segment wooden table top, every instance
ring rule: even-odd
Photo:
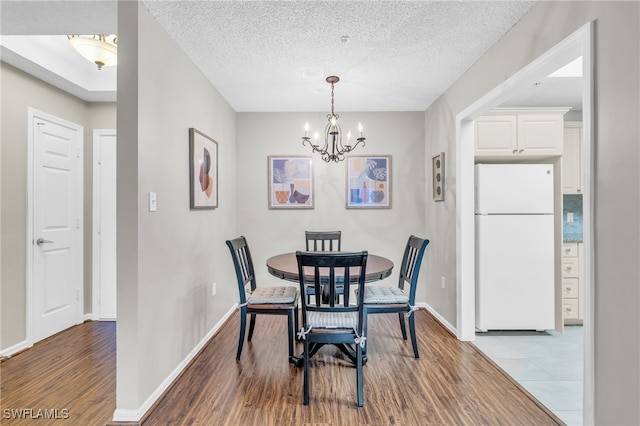
[[[299,282],[297,258],[295,252],[290,252],[270,257],[266,262],[269,273],[277,277],[288,281]],[[394,265],[392,261],[386,258],[368,253],[365,282],[371,282],[381,280],[391,275]],[[313,272],[309,267],[309,279],[312,279]]]

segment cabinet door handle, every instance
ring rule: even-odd
[[[519,149],[520,154],[521,153],[524,151],[524,147],[523,149]]]
[[[519,151],[517,149],[513,149],[513,154],[515,154]]]

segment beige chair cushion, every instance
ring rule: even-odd
[[[298,299],[298,288],[291,286],[278,286],[276,287],[257,287],[248,299],[248,304],[287,304],[292,303]]]
[[[387,286],[372,286],[365,286],[364,303],[367,304],[400,304],[409,302],[409,298],[403,290],[397,287]]]
[[[312,328],[357,328],[358,320],[358,312],[331,312],[309,311],[307,313],[307,323]]]

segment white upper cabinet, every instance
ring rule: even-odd
[[[563,194],[582,194],[582,148],[581,144],[582,134],[582,122],[566,122],[564,130],[564,151],[562,159],[562,182]]]
[[[515,157],[522,159],[541,157],[563,156],[564,122],[564,114],[569,110],[565,108],[539,109],[517,109],[501,108],[493,110],[486,115],[479,117],[475,122],[475,152],[476,158],[488,159],[495,158]]]
[[[517,153],[517,123],[516,116],[501,115],[499,116],[484,116],[477,119],[475,123],[475,128],[476,136],[475,143],[476,155],[482,154],[487,155],[511,155]]]

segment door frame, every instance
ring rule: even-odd
[[[33,219],[34,197],[34,136],[33,127],[35,119],[39,118],[56,123],[63,126],[79,130],[81,137],[77,149],[76,163],[77,169],[76,196],[76,215],[78,219],[75,237],[76,251],[76,275],[78,279],[78,295],[79,301],[76,312],[76,325],[83,321],[84,301],[84,287],[83,282],[84,260],[83,229],[84,225],[83,212],[83,146],[84,140],[83,127],[77,124],[28,106],[28,117],[27,124],[28,128],[27,141],[27,208],[26,213],[27,217],[26,230],[26,342],[28,348],[34,344],[35,311],[34,307],[35,301],[35,296],[33,274],[34,263],[33,259],[35,247],[34,238]]]
[[[583,86],[582,90],[583,118],[583,152],[582,165],[584,181],[583,202],[584,291],[584,352],[583,417],[585,424],[592,424],[594,417],[594,246],[593,238],[594,186],[594,158],[593,129],[594,125],[593,82],[594,58],[594,22],[590,21],[465,109],[456,116],[456,167],[459,185],[456,194],[456,250],[457,338],[464,341],[475,341],[475,264],[474,181],[474,119],[507,100],[514,89],[525,84],[533,84],[542,76],[546,76],[557,68],[558,61],[578,52],[583,56]]]
[[[96,149],[98,144],[102,144],[102,137],[116,137],[116,129],[93,129],[93,177],[92,240],[92,313],[91,315],[94,320],[115,320],[116,318],[109,318],[101,316],[100,301],[100,292],[102,284],[101,277],[101,258],[100,254],[102,245],[101,242],[101,232],[102,224],[100,219],[101,209],[101,198],[103,186],[100,172],[102,159],[100,155],[100,150]],[[114,228],[113,232],[117,231]]]

